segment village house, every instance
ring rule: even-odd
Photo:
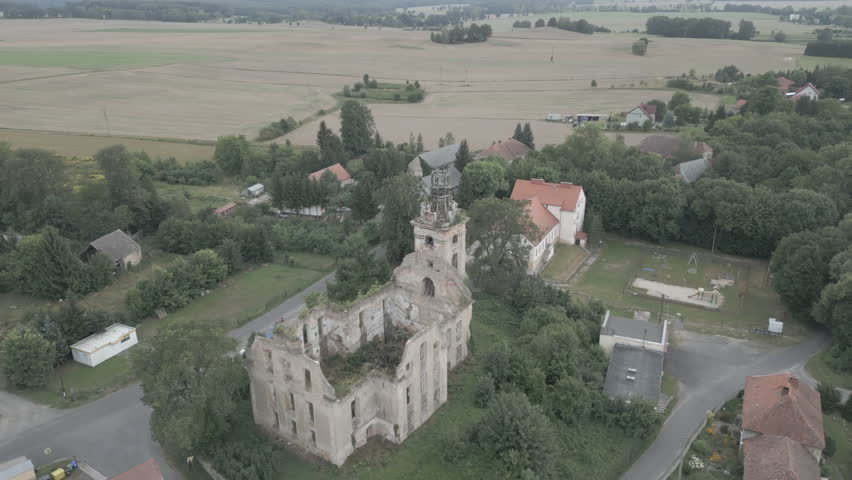
[[[474,156],[474,160],[479,160],[493,156],[502,158],[508,162],[511,162],[516,159],[525,157],[530,151],[529,147],[523,143],[518,141],[513,138],[503,141],[499,141],[488,148],[479,152]]]
[[[95,255],[100,254],[104,255],[114,263],[116,270],[125,270],[129,267],[140,263],[142,258],[142,253],[141,246],[129,236],[119,229],[116,230],[93,241],[87,247],[80,255],[80,260],[87,264]]]
[[[231,215],[235,212],[238,207],[238,204],[234,202],[229,202],[213,210],[213,214],[218,217],[223,218],[227,217]]]
[[[751,376],[746,378],[743,400],[742,425],[740,442],[744,449],[744,480],[758,480],[784,478],[816,479],[812,472],[818,472],[818,466],[825,444],[820,394],[812,388],[788,372],[769,375]],[[805,476],[789,477],[796,473]]]
[[[556,238],[563,243],[584,246],[588,237],[586,233],[582,231],[586,204],[586,199],[583,187],[569,182],[549,183],[541,179],[524,180],[518,179],[515,183],[511,196],[513,200],[529,201],[531,206],[539,201],[557,221],[557,228]],[[542,239],[546,240],[550,230],[546,230]],[[539,223],[546,227],[549,221]],[[538,200],[532,200],[535,196]],[[529,210],[534,214],[535,210]],[[533,219],[535,224],[535,215]]]
[[[798,89],[793,92],[789,92],[785,95],[791,100],[796,101],[801,98],[806,97],[813,101],[819,100],[820,94],[816,87],[812,83],[808,83],[798,88]]]
[[[308,176],[312,181],[319,182],[327,172],[333,174],[337,181],[342,186],[356,183],[350,174],[339,162],[335,164],[324,168],[311,173]],[[322,216],[326,213],[326,209],[320,205],[309,206],[298,209],[290,209],[284,208],[281,212],[291,213],[308,216],[314,216],[318,217]]]
[[[541,202],[536,195],[526,200],[525,211],[536,228],[526,236],[525,240],[530,248],[527,269],[527,273],[534,274],[540,272],[550,260],[554,253],[554,245],[557,240],[559,229],[559,221]]]
[[[431,199],[423,205],[420,216],[413,221],[415,248],[394,271],[390,282],[348,306],[320,305],[281,322],[272,330],[254,340],[247,357],[254,420],[259,425],[284,440],[339,466],[371,437],[378,436],[400,444],[448,400],[448,374],[467,357],[473,299],[465,283],[465,221],[451,199],[445,172],[435,171]],[[366,359],[360,373],[348,373],[340,366],[356,353]],[[376,349],[384,353],[369,357]]]
[[[652,127],[654,126],[657,106],[655,105],[648,105],[643,103],[626,113],[625,122],[628,125],[633,125],[644,126],[646,122],[649,122]]]
[[[786,95],[789,91],[795,84],[796,82],[788,78],[783,76],[776,77],[776,87],[781,95]]]

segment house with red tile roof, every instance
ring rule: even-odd
[[[650,122],[651,127],[655,124],[656,105],[648,105],[643,103],[626,113],[625,123],[629,125],[633,124],[643,126],[646,122]]]
[[[587,237],[582,231],[586,202],[585,194],[582,187],[568,182],[556,183],[549,183],[541,179],[523,180],[518,179],[515,183],[511,196],[512,200],[528,201],[528,212],[541,234],[528,239],[533,246],[540,246],[542,241],[547,242],[551,245],[557,241],[573,245],[585,245]],[[538,251],[538,255],[546,253],[546,244]],[[535,254],[536,250],[532,249],[531,256]],[[548,212],[550,216],[544,215],[544,210]],[[539,203],[544,209],[538,208]]]
[[[778,90],[782,95],[786,95],[789,92],[790,88],[794,86],[796,82],[790,79],[782,76],[776,78],[776,86]]]
[[[741,440],[744,456],[744,480],[820,480],[819,464],[825,444],[820,394],[808,385],[800,381],[789,372],[747,377],[743,396]]]
[[[529,153],[530,149],[524,144],[512,138],[504,141],[499,141],[488,148],[483,150],[476,154],[473,160],[479,160],[493,156],[500,157],[509,162],[513,161],[515,159],[524,157]]]
[[[743,480],[820,480],[819,462],[803,445],[787,437],[775,435],[760,435],[746,439],[743,443],[744,455],[744,469]]]
[[[341,185],[347,185],[354,182],[350,174],[339,162],[330,166],[311,173],[309,176],[312,180],[319,181],[326,172],[331,172],[337,179]]]
[[[554,254],[554,245],[557,240],[559,221],[544,205],[536,195],[521,201],[525,203],[525,211],[536,228],[525,237],[529,243],[530,248],[527,271],[533,274],[541,271]]]

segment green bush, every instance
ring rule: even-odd
[[[827,458],[833,456],[836,451],[836,445],[835,440],[831,437],[825,434],[825,447],[823,452]]]
[[[693,443],[692,448],[699,456],[704,457],[708,456],[712,453],[712,449],[706,441],[698,439]]]
[[[494,397],[496,393],[496,390],[493,378],[490,375],[486,374],[484,376],[480,376],[474,393],[475,397],[474,404],[481,409],[487,407]]]

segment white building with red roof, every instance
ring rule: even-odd
[[[342,185],[347,185],[355,182],[353,180],[350,174],[339,162],[330,166],[311,173],[309,176],[312,180],[319,181],[326,172],[331,172],[336,177],[338,182]]]
[[[553,246],[557,241],[573,245],[585,245],[587,235],[582,231],[586,202],[586,198],[582,187],[568,182],[556,183],[545,182],[541,179],[523,180],[518,179],[515,183],[511,196],[512,199],[526,202],[526,210],[538,231],[526,237],[531,246],[529,265],[529,271],[539,271],[553,255]]]
[[[626,113],[625,123],[629,125],[633,124],[642,126],[649,121],[651,126],[655,125],[656,105],[649,105],[643,103]]]
[[[786,94],[789,99],[790,98],[795,101],[803,97],[807,97],[814,101],[819,100],[820,93],[817,88],[811,83],[807,83],[800,87],[795,91]]]

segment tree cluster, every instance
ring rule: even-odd
[[[809,42],[805,48],[804,55],[809,56],[832,57],[843,58],[852,58],[852,41],[848,40],[832,40],[828,41]]]
[[[217,182],[221,179],[222,173],[217,164],[209,160],[190,162],[183,164],[178,163],[173,157],[165,160],[161,159],[155,160],[151,165],[154,171],[154,177],[156,180],[175,185],[192,185],[197,186],[210,185]]]
[[[646,23],[646,30],[648,34],[669,37],[706,38],[724,39],[731,36],[731,22],[709,18],[687,18],[677,17],[673,18],[665,16],[656,16],[648,19]]]
[[[573,21],[569,18],[561,17],[557,19],[551,18],[551,20],[555,20],[552,26],[550,20],[547,25],[563,30],[586,34],[592,34],[596,32],[606,33],[611,31],[608,28],[594,25],[584,19],[580,19],[576,21]]]
[[[278,121],[273,122],[262,129],[258,134],[257,141],[267,141],[284,135],[298,128],[299,122],[292,117],[288,117],[285,119],[283,118]]]
[[[473,23],[466,27],[461,24],[454,25],[437,32],[431,32],[430,35],[432,42],[444,44],[473,43],[485,42],[492,34],[492,29],[490,25]]]
[[[533,151],[535,148],[534,136],[529,122],[526,122],[522,127],[519,122],[516,126],[512,138],[524,144]]]

